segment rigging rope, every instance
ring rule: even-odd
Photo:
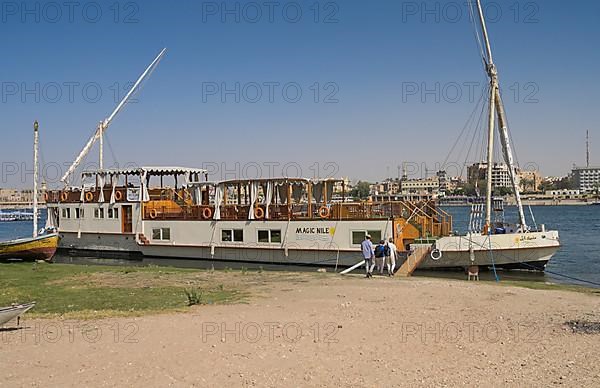
[[[475,22],[475,14],[473,9],[474,5],[472,0],[468,0],[470,16],[470,20],[473,27],[475,37],[480,50],[480,54],[484,64],[484,67],[487,73],[488,62],[483,46],[479,30]]]

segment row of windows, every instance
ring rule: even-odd
[[[111,219],[119,219],[119,212],[118,208],[110,208],[106,209],[106,213],[104,208],[94,208],[94,218],[99,219],[105,219],[103,218]],[[63,219],[68,219],[72,218],[77,219],[85,218],[85,212],[83,208],[63,208],[61,215]]]
[[[271,229],[267,230],[257,230],[258,243],[281,243],[282,239],[282,234],[280,229]],[[382,236],[381,230],[356,230],[352,232],[352,245],[360,245],[365,238],[367,234],[371,236],[372,241],[379,242]],[[244,242],[244,229],[221,229],[221,242]],[[171,235],[170,228],[152,228],[152,239],[154,240],[167,241],[171,239]]]
[[[270,229],[268,230],[257,230],[258,243],[281,243],[282,239],[281,229]],[[223,229],[221,232],[221,242],[244,242],[244,229]],[[167,241],[171,239],[171,235],[170,228],[152,228],[152,240]]]

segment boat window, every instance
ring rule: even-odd
[[[261,243],[281,243],[281,230],[259,230],[258,233],[258,242]]]
[[[67,219],[70,218],[70,208],[63,208],[62,211],[62,217]]]
[[[155,240],[170,240],[170,228],[153,228],[152,231],[152,239]]]
[[[237,229],[235,230],[234,231],[234,241],[239,242],[243,242],[243,230],[241,229]]]
[[[381,240],[381,236],[382,236],[381,230],[361,230],[357,231],[352,231],[352,244],[355,245],[360,245],[365,238],[366,234],[369,234],[371,237],[371,241],[375,243],[377,243]]]
[[[362,242],[365,238],[366,232],[364,231],[352,231],[352,244],[357,245],[362,243]]]
[[[268,243],[269,241],[269,231],[267,230],[259,230],[258,233],[258,242],[261,243]]]
[[[104,208],[97,208],[94,210],[94,214],[95,218],[102,219],[104,218]]]
[[[75,219],[84,218],[84,209],[80,208],[75,208]]]
[[[243,230],[241,229],[223,229],[221,232],[221,241],[226,242],[243,242]]]
[[[118,208],[109,208],[107,211],[107,218],[112,219],[118,219]]]
[[[381,230],[368,230],[367,233],[371,236],[371,240],[378,243],[382,239],[382,235]]]
[[[281,243],[281,230],[270,230],[270,234],[271,240],[270,242],[275,243]]]

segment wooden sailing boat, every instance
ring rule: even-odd
[[[23,238],[4,242],[0,242],[0,260],[7,260],[14,259],[21,260],[40,260],[51,261],[57,249],[59,240],[58,233],[51,233],[38,235],[38,146],[39,142],[38,123],[36,120],[34,126],[34,167],[33,202],[33,233],[31,238]]]

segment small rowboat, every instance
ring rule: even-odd
[[[3,242],[0,242],[0,260],[15,259],[30,261],[40,260],[51,261],[57,249],[59,238],[58,233],[50,233],[52,234],[41,235],[37,237],[29,238],[25,238]]]
[[[0,326],[5,324],[13,319],[18,317],[35,306],[35,302],[31,302],[26,304],[16,305],[8,307],[0,307]]]

